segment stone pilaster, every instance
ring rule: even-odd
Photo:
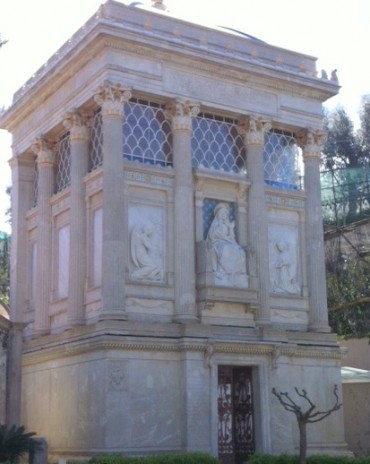
[[[265,197],[264,168],[263,158],[264,148],[264,138],[265,132],[269,130],[271,126],[260,118],[250,116],[241,121],[239,129],[244,136],[245,144],[247,151],[247,174],[251,184],[248,197],[248,225],[249,251],[249,265],[250,285],[252,289],[257,289],[259,300],[256,318],[256,323],[260,326],[265,326],[270,324],[269,283],[268,228],[268,224],[266,212]]]
[[[35,142],[32,148],[37,155],[38,177],[38,205],[37,228],[38,232],[37,245],[36,281],[35,310],[35,318],[34,329],[36,333],[45,333],[49,331],[50,326],[49,313],[49,309],[51,289],[52,237],[52,213],[50,199],[54,192],[54,171],[55,155],[51,145],[44,137],[39,137]]]
[[[123,132],[122,128],[124,115],[124,105],[131,97],[130,91],[122,88],[120,84],[112,84],[105,82],[95,97],[96,102],[101,105],[103,126],[103,232],[102,255],[102,311],[101,318],[123,319],[127,317],[125,310],[125,275],[127,239],[128,232],[124,217],[124,201],[123,194],[124,190],[123,171]]]
[[[309,297],[309,330],[317,332],[330,332],[330,328],[328,325],[328,319],[326,285],[325,260],[323,233],[323,224],[321,202],[320,169],[320,158],[322,146],[325,142],[326,136],[323,132],[306,130],[302,132],[298,137],[299,144],[303,149],[303,154],[305,166],[305,172],[304,181],[306,196],[306,248],[307,270]]]
[[[10,160],[10,164],[12,172],[12,200],[11,204],[12,212],[12,230],[10,292],[10,317],[12,321],[23,322],[23,313],[25,309],[28,296],[27,281],[27,234],[26,215],[33,205],[35,181],[35,155],[32,153],[26,153],[20,156],[15,156]]]
[[[175,313],[174,320],[180,322],[193,321],[197,319],[197,313],[195,297],[196,293],[195,288],[196,277],[195,272],[195,236],[194,213],[194,193],[192,169],[191,144],[192,122],[192,116],[196,116],[199,111],[198,107],[187,102],[176,101],[169,103],[167,110],[167,114],[172,123],[174,167],[175,173],[174,210],[175,264]]]
[[[87,118],[75,110],[67,114],[63,124],[70,132],[71,159],[70,218],[70,237],[69,260],[69,276],[68,317],[68,323],[70,326],[82,324],[85,318],[84,303],[84,296],[86,273],[86,220],[85,187],[83,179],[88,171],[89,139],[89,130],[87,126]]]

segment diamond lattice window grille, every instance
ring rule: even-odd
[[[69,187],[71,179],[71,157],[70,140],[70,136],[69,131],[60,138],[57,148],[56,165],[56,193],[57,193],[68,187]]]
[[[89,153],[89,170],[91,171],[98,168],[102,165],[103,161],[103,150],[102,152],[103,141],[102,118],[101,110],[100,108],[94,112],[91,130],[90,144]]]
[[[193,121],[192,150],[192,164],[194,168],[202,167],[221,171],[239,173],[246,173],[245,152],[245,148],[242,136],[238,133],[237,126],[238,122],[232,119],[210,114],[200,113]]]
[[[291,132],[283,131],[272,129],[265,135],[264,158],[264,167],[265,183],[272,186],[283,189],[297,190],[302,188],[302,153],[296,142],[295,134]]]
[[[167,166],[172,166],[173,162],[172,149],[172,135],[170,122],[166,119],[164,106],[156,103],[137,99],[133,99],[125,105],[125,117],[123,127],[124,144],[123,149],[124,158],[128,160],[162,167]]]

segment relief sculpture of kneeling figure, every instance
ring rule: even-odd
[[[154,251],[153,239],[154,227],[152,223],[146,223],[148,224],[134,226],[131,235],[131,258],[136,268],[132,272],[131,277],[140,280],[145,280],[158,281],[163,279],[163,269],[158,264],[153,257]]]
[[[207,237],[207,250],[215,280],[216,285],[239,287],[247,287],[248,283],[246,271],[246,254],[243,248],[236,241],[234,232],[235,222],[229,221],[229,205],[226,203],[219,203],[214,210],[214,218],[209,230]]]

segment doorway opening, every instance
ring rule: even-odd
[[[219,458],[222,464],[244,464],[255,451],[255,435],[252,378],[252,368],[240,366],[218,366],[218,452]]]

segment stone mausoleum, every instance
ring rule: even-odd
[[[340,351],[328,326],[319,179],[320,150],[323,143],[322,102],[339,92],[338,81],[317,76],[315,58],[275,47],[233,29],[204,27],[171,16],[159,1],[149,9],[110,0],[15,94],[13,104],[0,117],[1,126],[13,134],[12,181],[11,320],[23,329],[21,378],[20,422],[47,439],[51,458],[76,458],[105,452],[135,454],[183,451],[205,451],[219,456],[223,464],[241,464],[252,452],[297,453],[299,438],[295,415],[285,411],[271,392],[273,388],[294,394],[294,387],[304,388],[321,410],[333,404],[333,386],[340,383]],[[308,428],[309,453],[346,454],[341,410]],[[14,415],[17,408],[17,386],[8,400]]]

